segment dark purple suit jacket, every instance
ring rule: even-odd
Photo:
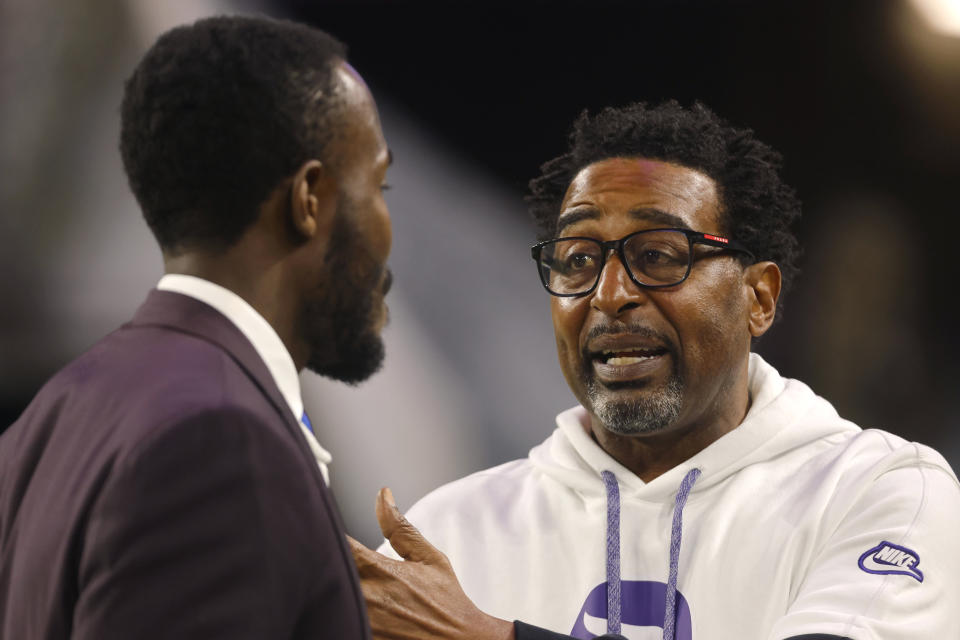
[[[253,346],[232,323],[210,306],[174,292],[152,291],[133,319],[55,375],[0,440],[0,640],[265,639],[370,638],[364,601],[337,509],[296,421]]]

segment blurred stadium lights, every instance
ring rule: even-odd
[[[932,29],[941,33],[954,37],[960,37],[960,0],[910,0]]]

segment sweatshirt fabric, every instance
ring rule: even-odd
[[[960,484],[945,459],[933,449],[876,429],[863,430],[839,416],[831,405],[801,382],[784,378],[754,353],[749,362],[750,409],[740,425],[685,462],[647,483],[614,460],[591,438],[586,410],[578,406],[560,414],[553,434],[523,458],[469,476],[433,491],[411,508],[407,516],[435,546],[447,554],[467,595],[486,613],[585,639],[612,632],[632,640],[784,639],[807,634],[828,634],[859,640],[877,639],[960,638]],[[397,557],[386,543],[380,552]]]

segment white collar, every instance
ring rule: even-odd
[[[296,421],[300,425],[314,456],[319,464],[325,480],[329,483],[327,466],[333,457],[321,446],[313,435],[300,420],[304,410],[297,370],[291,356],[272,326],[245,300],[230,290],[207,280],[198,277],[180,274],[167,274],[161,278],[156,288],[188,296],[205,303],[217,310],[233,323],[250,342],[266,366]]]

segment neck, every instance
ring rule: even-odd
[[[268,322],[277,334],[290,354],[298,371],[304,367],[307,358],[306,347],[296,340],[296,310],[293,303],[298,297],[285,274],[282,261],[270,258],[265,252],[251,251],[241,240],[239,244],[224,251],[215,253],[195,251],[186,252],[175,255],[164,254],[164,269],[166,274],[179,274],[199,277],[228,289],[242,298]]]

